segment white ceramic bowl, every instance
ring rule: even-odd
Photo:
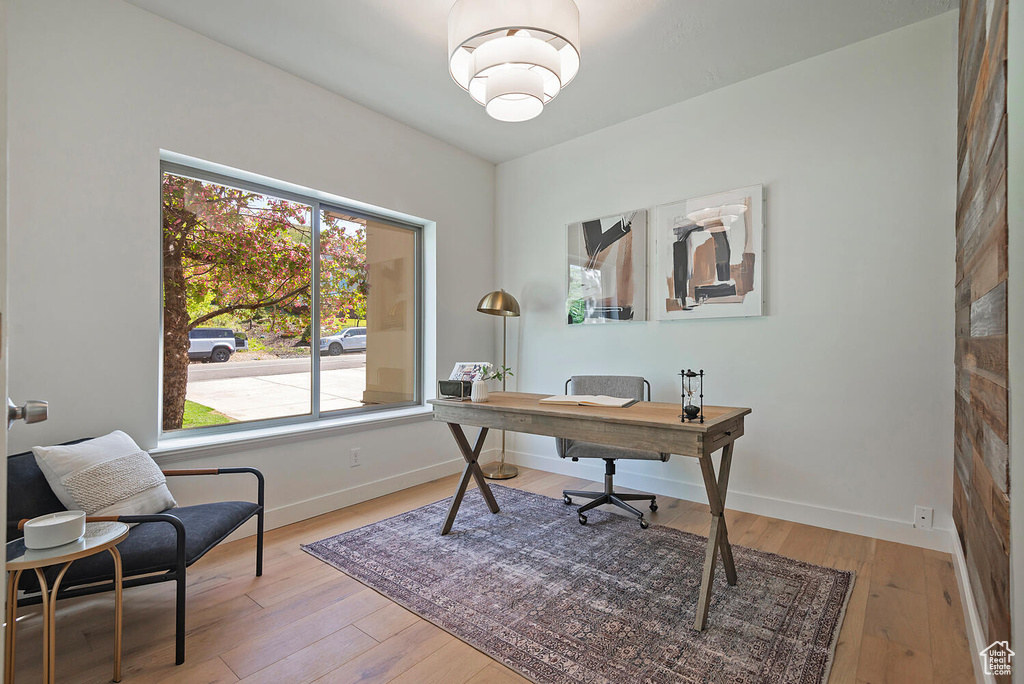
[[[85,533],[86,515],[84,511],[63,511],[34,518],[25,523],[24,530],[24,538],[26,549],[46,549],[70,543],[82,537]]]

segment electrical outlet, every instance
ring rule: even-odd
[[[914,514],[915,518],[914,527],[921,529],[932,529],[933,521],[933,509],[928,507],[920,506],[916,506]]]
[[[350,463],[350,467],[357,467],[361,465],[361,452],[360,448],[352,448],[351,451]]]

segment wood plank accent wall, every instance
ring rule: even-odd
[[[1010,639],[1009,546],[1009,503],[1007,329],[1007,156],[1006,61],[1008,0],[960,0],[958,63],[958,176],[956,222],[956,353],[954,494],[953,517],[967,562],[972,590],[989,642]]]

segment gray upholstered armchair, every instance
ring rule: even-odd
[[[605,461],[605,487],[603,492],[566,490],[562,493],[565,505],[573,505],[572,497],[593,499],[578,509],[579,522],[586,525],[587,519],[585,512],[601,505],[612,504],[630,512],[639,518],[641,528],[646,529],[649,525],[641,511],[627,503],[628,501],[649,500],[652,513],[657,510],[656,496],[652,495],[614,492],[615,459],[649,460],[668,461],[670,454],[556,438],[556,447],[559,457],[576,461],[581,458],[599,458]],[[644,378],[637,376],[612,376],[588,375],[584,376],[572,376],[566,383],[566,393],[577,395],[604,395],[622,398],[633,398],[641,401],[645,400],[650,401],[650,385]]]
[[[173,508],[154,515],[120,515],[117,520],[134,525],[126,539],[117,546],[122,558],[125,588],[165,581],[177,583],[175,661],[183,664],[185,654],[186,569],[251,518],[257,517],[255,575],[262,576],[265,484],[262,472],[250,467],[163,470],[165,476],[191,476],[237,474],[252,474],[257,479],[257,502],[226,501]],[[66,509],[53,492],[30,451],[8,457],[7,540],[19,540],[23,536],[19,521]],[[112,557],[107,554],[98,554],[75,561],[69,568],[57,595],[59,599],[113,590],[114,572]],[[30,605],[42,602],[39,584],[33,573],[23,573],[18,586],[24,593],[18,600],[18,605]],[[23,542],[13,541],[8,544],[8,553],[24,550]],[[47,568],[47,580],[52,583],[59,567]]]

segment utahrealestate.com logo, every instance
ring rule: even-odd
[[[984,668],[985,675],[1011,675],[1011,661],[1015,654],[1009,647],[1008,641],[998,641],[993,643],[980,652]]]

